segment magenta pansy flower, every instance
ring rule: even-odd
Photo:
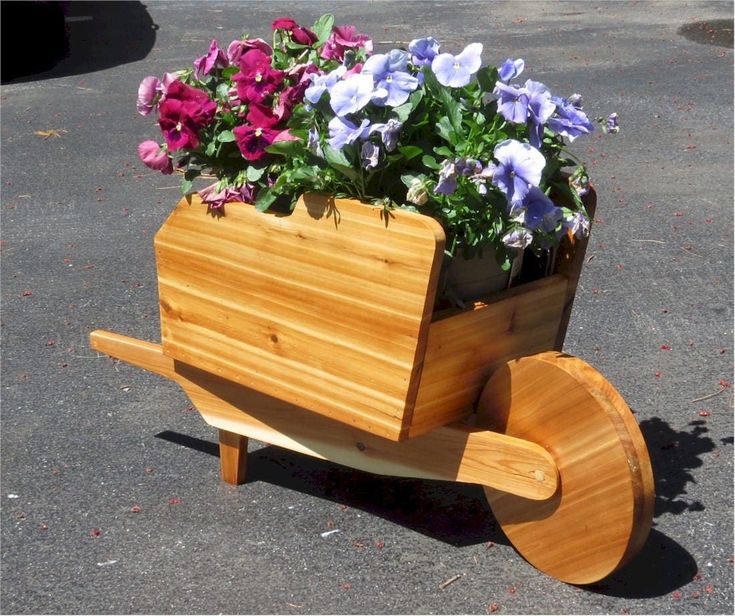
[[[246,102],[262,102],[266,97],[274,92],[282,82],[284,77],[283,73],[272,68],[270,62],[270,57],[258,49],[254,49],[245,53],[240,60],[240,72],[233,76],[237,84],[239,98]]]
[[[210,123],[216,111],[217,105],[211,101],[206,93],[176,80],[169,85],[165,99],[159,107],[159,123],[170,152],[183,148],[194,149],[199,145],[199,130]]]
[[[244,158],[252,161],[261,159],[267,154],[265,148],[273,143],[281,131],[270,128],[263,128],[246,125],[241,125],[233,129],[237,144]]]
[[[216,66],[225,67],[229,65],[228,59],[224,51],[219,48],[217,41],[213,39],[211,43],[207,54],[197,59],[193,62],[194,68],[194,77],[199,80],[202,75],[208,75]]]
[[[141,115],[146,116],[150,114],[157,106],[162,91],[160,91],[162,84],[161,80],[154,76],[146,76],[141,82],[138,89],[137,110]]]
[[[275,20],[272,24],[272,29],[277,30],[281,29],[289,32],[294,42],[304,45],[309,46],[316,42],[318,40],[316,34],[309,29],[299,26],[293,19],[287,18],[281,18]]]
[[[164,174],[170,174],[174,171],[171,159],[165,147],[152,140],[147,140],[138,145],[138,154],[143,163],[150,168],[155,170],[160,171]]]
[[[221,190],[217,191],[218,182],[216,182],[198,191],[198,193],[203,202],[213,209],[219,209],[229,202],[233,202],[254,203],[254,189],[252,185],[247,183],[239,187],[227,187]]]
[[[359,34],[354,25],[345,25],[343,26],[334,27],[332,33],[322,48],[320,54],[323,59],[332,59],[341,62],[344,60],[344,54],[347,49],[364,48],[367,54],[370,55],[373,48],[372,41],[367,35]]]
[[[231,65],[239,65],[240,60],[243,55],[252,49],[256,49],[269,56],[272,52],[271,47],[263,40],[259,38],[255,39],[241,40],[235,40],[230,43],[227,49],[226,54],[228,60]]]

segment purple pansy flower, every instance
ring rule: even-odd
[[[359,126],[342,117],[337,116],[329,122],[328,127],[330,136],[328,140],[331,147],[340,151],[346,144],[353,144],[356,140],[368,137],[370,127],[368,119],[364,119]]]
[[[348,114],[357,112],[370,102],[375,92],[373,79],[372,75],[364,74],[354,75],[348,79],[337,82],[330,90],[330,105],[334,112],[339,116],[344,116]]]
[[[364,168],[368,169],[372,169],[378,166],[380,155],[380,148],[376,145],[368,141],[367,141],[362,144],[361,151],[361,162]]]
[[[227,56],[223,50],[219,48],[217,40],[213,39],[210,44],[207,54],[197,59],[193,62],[194,68],[194,78],[199,80],[201,75],[208,75],[216,66],[226,67],[230,64]]]
[[[463,87],[470,83],[472,77],[479,69],[481,65],[481,55],[483,47],[481,43],[472,43],[467,46],[459,55],[455,56],[448,53],[439,54],[432,60],[431,68],[440,84],[451,87]]]
[[[508,58],[499,69],[499,77],[502,82],[507,82],[519,76],[523,71],[525,67],[525,63],[523,59],[517,59],[515,60]]]
[[[589,236],[590,224],[589,218],[580,212],[574,212],[569,216],[565,217],[564,224],[564,228],[569,230],[574,236],[580,239]]]
[[[446,159],[442,163],[439,173],[439,180],[434,190],[436,194],[450,195],[457,189],[457,169],[454,161],[450,159]]]
[[[412,40],[409,44],[408,49],[411,54],[411,60],[414,66],[420,67],[431,63],[438,53],[440,45],[433,37],[426,37]]]
[[[533,236],[531,232],[524,228],[520,228],[512,231],[503,236],[502,240],[505,245],[511,248],[525,249],[533,240]]]
[[[395,107],[404,103],[408,98],[411,92],[417,88],[419,84],[418,79],[407,72],[408,54],[404,51],[395,49],[386,54],[376,54],[370,57],[363,65],[362,74],[371,74],[374,78],[377,90],[373,99],[377,104]]]
[[[549,118],[548,123],[549,128],[555,133],[567,137],[571,143],[579,136],[584,134],[588,134],[594,131],[594,127],[580,107],[573,104],[570,100],[557,97],[550,98],[556,107],[555,113]]]
[[[563,214],[561,208],[557,207],[547,195],[539,188],[534,186],[529,191],[523,204],[525,208],[525,225],[530,229],[535,230],[539,229],[547,233],[555,230],[559,222],[562,222]]]
[[[613,134],[618,133],[620,129],[619,124],[618,115],[617,113],[613,113],[608,116],[607,120],[606,127],[607,132]]]
[[[381,136],[381,139],[387,151],[390,152],[396,148],[400,131],[402,127],[402,123],[394,119],[390,119],[385,123],[377,123],[372,125],[370,132],[379,132]]]
[[[161,145],[151,140],[147,140],[138,145],[138,153],[140,158],[145,165],[152,169],[160,171],[167,175],[173,172],[172,162],[165,145]]]
[[[516,205],[522,203],[532,186],[538,186],[540,182],[542,173],[546,163],[544,156],[536,149],[528,144],[509,139],[498,144],[494,150],[494,155],[499,163],[494,171],[492,183],[499,188],[507,197],[511,204]]]
[[[470,180],[475,184],[477,190],[480,195],[487,195],[487,185],[486,187],[487,180],[492,180],[496,167],[497,166],[492,162],[483,167],[480,163],[480,169],[470,176]]]

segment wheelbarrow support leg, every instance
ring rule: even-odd
[[[220,467],[222,480],[227,483],[235,485],[239,485],[245,483],[246,479],[248,438],[220,428],[219,433]]]

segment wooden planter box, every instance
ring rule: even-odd
[[[586,242],[573,244],[567,239],[560,250],[556,274],[495,294],[465,311],[432,312],[444,247],[444,233],[435,219],[405,211],[394,211],[319,195],[305,195],[290,215],[264,214],[247,205],[229,204],[224,217],[207,215],[205,205],[194,195],[181,201],[155,237],[163,353],[173,359],[324,416],[397,442],[416,436],[467,415],[485,383],[498,366],[517,357],[561,348]],[[588,208],[594,208],[593,193],[589,194]]]

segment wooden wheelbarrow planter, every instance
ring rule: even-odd
[[[630,559],[644,543],[652,520],[653,480],[646,447],[636,422],[621,396],[598,372],[580,360],[560,353],[581,267],[586,242],[564,242],[554,275],[495,294],[465,310],[433,311],[445,237],[435,219],[403,211],[388,212],[352,201],[308,194],[290,215],[262,214],[243,204],[230,204],[224,217],[212,217],[196,197],[183,199],[155,237],[163,343],[154,344],[99,330],[91,333],[92,348],[177,381],[208,423],[219,429],[222,478],[231,484],[245,481],[248,437],[378,474],[483,484],[495,517],[516,549],[535,567],[565,582],[584,584],[602,579]]]

